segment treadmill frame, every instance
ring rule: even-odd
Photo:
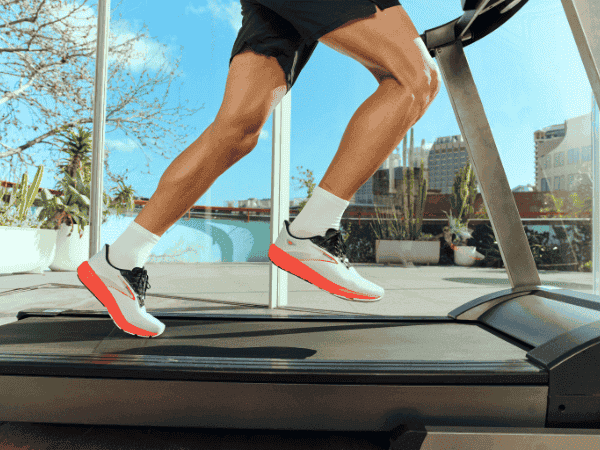
[[[377,430],[396,430],[390,448],[437,448],[442,445],[438,437],[464,439],[460,448],[481,447],[483,440],[475,435],[504,439],[511,435],[513,448],[527,436],[537,435],[536,445],[543,441],[547,448],[579,447],[584,437],[600,448],[600,381],[595,372],[600,360],[600,314],[599,297],[568,290],[542,286],[506,175],[467,61],[463,48],[488,34],[512,17],[527,1],[462,0],[464,14],[454,21],[424,33],[423,40],[437,60],[476,175],[512,288],[472,301],[449,313],[449,319],[476,321],[532,347],[527,354],[533,376],[547,376],[549,386],[530,386],[532,395],[548,395],[544,429],[525,430],[517,428],[473,429],[424,425],[393,427],[407,419],[405,412],[379,426]],[[95,399],[112,405],[119,400],[105,393],[107,379],[73,378],[68,366],[61,377],[30,376],[35,370],[57,364],[47,356],[0,353],[0,367],[5,395],[0,404],[0,420],[33,420],[32,397],[53,403],[58,412],[70,409],[70,415],[48,416],[49,411],[38,410],[37,417],[60,423],[88,423],[81,417],[89,417],[89,395],[95,394]],[[595,96],[600,99],[600,40],[593,25],[600,20],[600,4],[594,0],[561,0]],[[106,87],[106,27],[99,26],[94,119],[94,145],[91,216],[91,252],[98,248],[101,202],[104,116],[102,112]],[[246,402],[249,398],[239,400],[237,411],[229,411],[229,417],[204,418],[222,423],[243,410],[248,418],[256,417],[256,410]],[[97,364],[115,367],[108,354],[99,357],[87,355],[80,364]],[[325,388],[322,395],[341,386],[315,384],[285,386],[304,387],[306,393]],[[123,395],[142,384],[142,380],[120,380]],[[109,0],[99,0],[99,24],[107,25],[106,8]],[[139,420],[144,411],[129,409],[138,425],[158,425],[151,420]],[[164,418],[184,427],[188,411],[182,410],[180,416]],[[268,383],[260,385],[270,390],[274,400],[281,385]],[[296,370],[306,362],[286,361],[280,364]],[[331,416],[320,414],[319,422],[328,429],[336,429],[326,422]],[[134,356],[129,362],[132,368],[139,360],[152,365],[152,360]],[[150,391],[155,398],[169,394],[157,387]],[[278,424],[295,429],[304,429],[300,419],[298,423]],[[230,395],[238,395],[241,384],[233,382]],[[266,368],[269,363],[274,371],[279,365],[270,360],[259,362]],[[274,216],[280,217],[280,204],[274,202]],[[117,424],[127,423],[126,408]],[[74,313],[66,311],[47,311],[48,315]],[[493,386],[479,386],[481,396]],[[114,410],[109,410],[108,420],[114,423]],[[228,382],[215,382],[211,387],[226,386]],[[35,313],[20,312],[20,320]],[[178,381],[158,381],[175,387]],[[215,366],[218,362],[205,359],[204,364]],[[138,407],[151,398],[138,398]],[[359,416],[352,429],[361,429]],[[402,386],[371,386],[375,388],[402,388]],[[10,374],[19,364],[23,372]],[[319,365],[311,360],[309,372]],[[407,363],[397,362],[403,370],[407,370]],[[558,442],[557,434],[563,434],[566,440]],[[265,397],[253,395],[252,399],[258,402]],[[55,396],[58,388],[65,396]],[[369,398],[384,401],[385,396]],[[281,108],[274,113],[281,119]],[[5,402],[10,397],[17,403]],[[52,391],[38,390],[45,386]],[[119,362],[126,362],[121,354]],[[457,396],[457,405],[463,401]],[[363,317],[352,320],[364,321]]]

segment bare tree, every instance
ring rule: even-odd
[[[85,125],[92,131],[96,50],[97,16],[85,0],[0,0],[0,164],[5,169],[10,168],[9,178],[17,179],[24,166],[33,166],[34,162],[30,155],[35,150],[51,159],[51,168],[62,154],[56,153],[60,148],[57,135],[63,130]],[[167,136],[177,141],[168,145],[169,149],[176,148],[190,134],[186,131],[177,136],[174,127],[186,115],[193,115],[203,107],[181,114],[180,107],[165,109],[171,87],[180,59],[171,68],[169,63],[162,64],[154,77],[150,76],[145,66],[137,81],[127,66],[140,55],[134,49],[143,38],[150,39],[146,33],[115,35],[111,25],[109,37],[106,124],[106,133],[120,129],[128,136],[133,135],[140,142],[145,158],[150,161],[143,148],[150,144],[153,149],[163,149],[161,141]],[[167,83],[162,100],[145,101],[146,97]],[[30,124],[22,123],[16,116],[26,107],[32,120]],[[111,174],[107,164],[108,156],[105,160],[106,172],[114,182],[119,178]],[[8,135],[15,136],[10,143],[5,141]],[[15,157],[21,162],[21,167],[16,167]],[[165,159],[170,159],[170,155],[160,152]],[[158,45],[164,53],[166,46]],[[46,160],[42,163],[48,168]]]

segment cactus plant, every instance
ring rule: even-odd
[[[4,202],[4,198],[7,193],[8,189],[2,188],[0,198],[0,225],[10,225],[19,226],[26,225],[28,221],[28,216],[31,212],[31,208],[36,198],[43,175],[44,170],[44,166],[39,166],[31,186],[28,186],[28,174],[24,173],[20,184],[13,186],[8,203]],[[14,211],[10,209],[14,207]]]
[[[90,184],[85,182],[82,169],[75,171],[75,180],[64,171],[64,179],[59,183],[62,187],[63,194],[61,197],[52,195],[47,188],[39,188],[45,166],[39,166],[31,186],[27,186],[28,179],[27,174],[23,174],[21,183],[13,187],[7,203],[4,199],[8,193],[8,188],[0,188],[0,226],[19,226],[23,227],[58,230],[63,220],[74,230],[74,223],[78,225],[79,234],[81,238],[85,226],[89,224],[88,218],[90,203],[89,199],[91,188]],[[124,210],[133,210],[132,192],[125,186],[115,201],[111,201],[110,197],[103,192],[103,223],[107,221],[107,216],[111,214],[119,214]],[[36,206],[42,206],[34,221],[27,217],[35,201]],[[125,203],[125,208],[121,207],[121,203]]]
[[[473,230],[468,228],[468,223],[474,214],[474,206],[477,194],[476,183],[476,177],[470,163],[468,163],[456,174],[453,187],[453,194],[450,199],[452,210],[449,216],[444,210],[449,220],[449,225],[453,233],[457,235],[458,239],[455,245],[466,245],[467,239],[471,238]],[[457,216],[453,218],[452,211],[457,212]]]
[[[424,163],[422,158],[420,170],[416,175],[413,164],[414,146],[414,129],[411,127],[410,140],[410,145],[408,157],[408,164],[406,164],[406,138],[404,144],[404,149],[405,163],[403,169],[403,177],[400,183],[400,204],[402,205],[403,217],[401,225],[407,240],[418,240],[421,236],[424,212],[427,196],[427,180],[424,176]]]
[[[424,173],[424,162],[422,158],[420,170],[416,175],[412,160],[412,156],[414,152],[414,129],[411,129],[409,163],[406,164],[407,155],[406,142],[406,137],[404,141],[404,158],[403,177],[399,184],[399,190],[395,196],[394,203],[398,204],[402,213],[399,220],[396,216],[396,209],[393,205],[391,209],[395,220],[399,224],[399,228],[392,232],[394,224],[389,222],[387,225],[388,236],[385,236],[385,230],[381,225],[377,208],[375,208],[379,227],[372,227],[378,239],[384,239],[388,237],[392,239],[405,240],[410,240],[431,239],[432,235],[422,235],[423,218],[427,197],[427,189],[428,183]]]
[[[456,218],[462,223],[467,223],[472,217],[474,213],[474,206],[477,194],[476,181],[476,177],[474,172],[470,163],[468,163],[460,170],[459,170],[455,177],[453,188],[453,194],[451,198],[451,209],[457,214]]]

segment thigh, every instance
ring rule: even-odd
[[[315,46],[320,41],[333,48],[360,61],[375,77],[379,83],[384,79],[392,76],[387,68],[373,60],[345,53],[341,47],[334,47],[331,40],[326,41],[320,38],[340,28],[374,15],[380,10],[384,10],[396,6],[400,6],[399,0],[308,0],[296,1],[274,0],[250,0],[264,6],[289,22],[307,43]]]
[[[285,75],[276,58],[258,54],[247,48],[235,56],[230,65],[223,101],[214,122],[219,127],[229,133],[256,138],[273,110],[281,100],[287,92]]]
[[[311,41],[303,38],[294,25],[258,0],[240,0],[242,8],[242,26],[234,43],[230,59],[230,65],[236,55],[250,48],[255,53],[275,58],[279,64],[285,75],[287,90],[289,91],[296,81],[302,69],[310,58],[318,43],[316,40]]]
[[[341,53],[347,55],[360,62],[373,72],[393,77],[401,84],[409,88],[411,92],[417,96],[420,103],[427,103],[437,93],[439,86],[439,70],[408,15],[401,5],[383,10],[378,9],[375,15],[347,23],[323,36],[319,40],[323,43]]]

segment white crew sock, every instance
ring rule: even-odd
[[[132,222],[123,233],[109,248],[108,259],[112,265],[120,269],[131,270],[136,267],[143,268],[148,259],[153,248],[159,240],[160,237],[152,233],[134,221]]]
[[[312,196],[299,214],[290,225],[290,231],[294,236],[304,238],[318,236],[324,236],[327,230],[331,228],[339,230],[342,216],[349,204],[349,201],[344,200],[325,190],[318,186],[314,190]]]

